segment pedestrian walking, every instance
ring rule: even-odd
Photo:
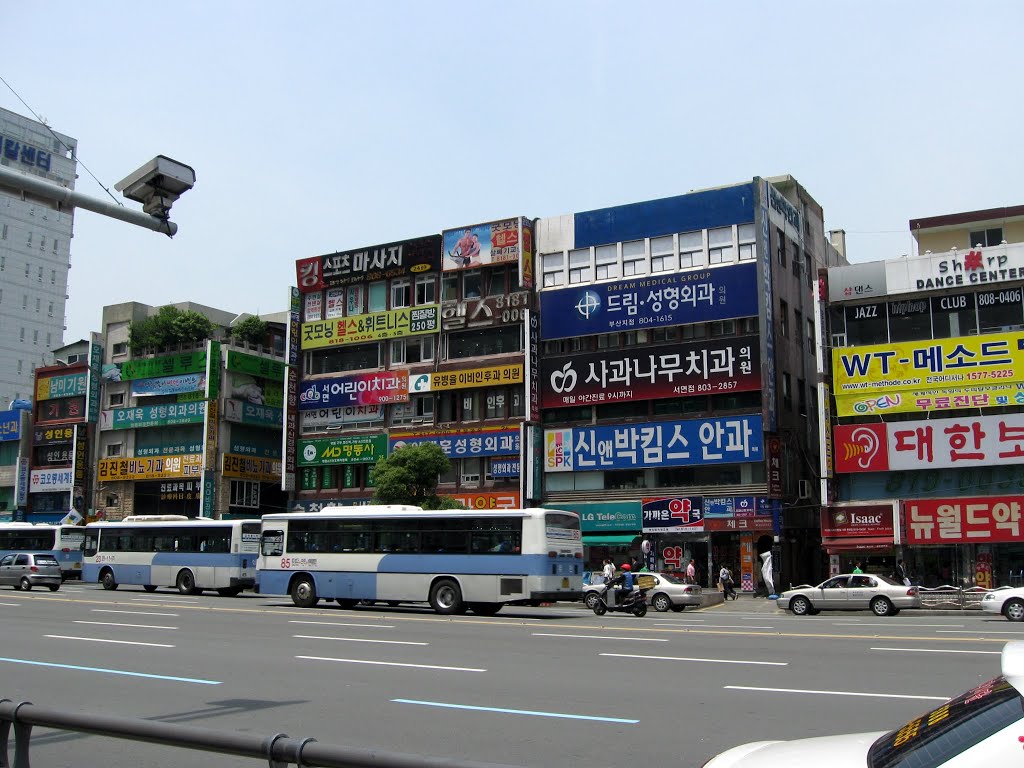
[[[852,571],[853,574],[863,574],[864,572],[862,568],[860,561],[856,562]]]
[[[902,559],[897,561],[894,573],[895,580],[907,586],[911,586],[911,582],[907,574]]]
[[[688,563],[686,567],[686,582],[689,584],[695,584],[695,566],[692,558]]]
[[[615,575],[615,567],[613,563],[610,559],[605,559],[603,565],[602,574],[606,583],[612,580]]]
[[[720,570],[719,577],[719,581],[722,586],[723,596],[724,600],[733,599],[737,599],[737,595],[733,586],[732,574],[729,568],[723,564]]]

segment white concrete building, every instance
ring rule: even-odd
[[[71,237],[73,233],[74,209],[0,185],[0,407],[5,408],[14,398],[32,399],[33,371],[38,366],[54,364],[52,350],[63,345]],[[76,177],[76,139],[51,130],[40,122],[0,108],[0,165],[73,189]]]

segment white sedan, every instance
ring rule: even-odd
[[[1024,587],[1000,589],[987,593],[982,600],[981,606],[982,612],[998,615],[1003,615],[1010,621],[1017,622],[1024,621]]]
[[[967,768],[1022,765],[1021,735],[1024,719],[1024,641],[1012,641],[1002,651],[1002,674],[891,731],[841,735],[785,741],[762,741],[735,747],[707,761],[702,768],[835,768],[898,768],[908,766],[927,766],[931,768]]]
[[[796,615],[814,615],[823,610],[870,610],[877,616],[895,616],[902,609],[922,608],[919,592],[916,586],[906,586],[886,577],[874,574],[842,574],[833,577],[816,586],[804,585],[789,589],[780,594],[776,602],[777,608],[790,610]]]

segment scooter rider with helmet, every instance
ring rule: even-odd
[[[609,583],[617,586],[615,594],[616,596],[616,604],[621,605],[630,595],[633,591],[634,587],[634,581],[631,566],[625,563],[621,565],[622,573]]]

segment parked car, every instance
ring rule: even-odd
[[[985,594],[981,602],[982,612],[1004,616],[1010,621],[1016,622],[1024,621],[1024,587],[999,589]]]
[[[844,574],[835,576],[816,586],[805,585],[784,591],[777,599],[777,607],[784,610],[789,609],[796,615],[815,615],[822,610],[870,610],[877,616],[895,616],[900,610],[908,608],[921,608],[921,600],[917,586],[906,586],[887,577],[873,574]]]
[[[656,610],[662,612],[670,610],[677,612],[683,611],[687,606],[699,607],[701,603],[702,589],[699,585],[685,583],[684,579],[669,573],[638,572],[634,575],[639,585],[648,591],[648,603]],[[583,596],[586,606],[592,610],[604,585],[604,578],[600,572],[592,572],[589,579],[584,580]]]
[[[52,591],[57,591],[62,583],[61,566],[52,554],[14,553],[0,558],[0,585],[10,585],[18,589],[28,591],[34,586],[46,586]]]
[[[1021,741],[1019,735],[1024,724],[1024,641],[1012,641],[1003,648],[1001,675],[959,696],[891,731],[830,736],[784,741],[762,741],[734,747],[704,763],[703,768],[814,768],[825,765],[835,768],[896,768],[900,766],[927,766],[931,768],[972,768],[976,766],[1012,766],[1021,762]]]

